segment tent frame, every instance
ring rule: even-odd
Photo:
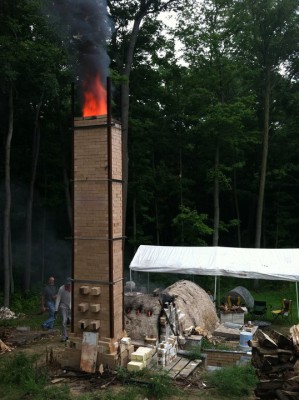
[[[130,264],[130,280],[131,278],[131,271],[172,273],[196,275],[206,275],[215,276],[215,282],[214,297],[216,300],[217,286],[217,277],[224,276],[251,279],[280,280],[294,282],[296,290],[297,314],[299,321],[299,303],[298,292],[299,270],[299,249],[269,249],[247,248],[219,247],[218,246],[210,247],[156,246],[140,245]]]

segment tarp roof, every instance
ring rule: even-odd
[[[130,265],[130,269],[135,271],[167,273],[177,273],[199,275],[228,276],[241,278],[256,279],[299,281],[299,249],[269,249],[247,248],[217,247],[186,247],[160,246],[140,245]]]

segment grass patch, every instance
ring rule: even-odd
[[[173,381],[167,373],[161,370],[158,374],[145,369],[137,372],[130,372],[123,368],[119,368],[117,371],[119,381],[123,384],[127,384],[131,386],[137,385],[141,389],[145,396],[152,398],[159,399],[159,400],[168,398],[172,395],[178,393],[178,389],[173,385]],[[124,398],[126,400],[129,398]]]
[[[245,366],[234,366],[220,369],[206,374],[205,379],[209,386],[215,388],[218,394],[223,398],[233,398],[238,399],[249,395],[255,387],[257,383],[257,379],[256,375],[255,370],[250,364]]]
[[[202,341],[202,350],[231,350],[231,347],[224,343],[213,343],[208,340],[205,338],[203,338]]]
[[[29,357],[23,353],[19,353],[11,357],[7,358],[1,363],[0,370],[0,377],[1,387],[12,388],[16,386],[20,387],[24,393],[37,395],[38,393],[43,391],[44,386],[48,383],[49,379],[48,371],[46,367],[37,366],[36,362],[38,357],[34,356]]]

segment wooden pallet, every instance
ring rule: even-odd
[[[153,371],[162,371],[168,373],[171,378],[176,379],[182,378],[180,379],[186,378],[193,373],[196,368],[202,363],[202,360],[190,360],[186,358],[182,357],[178,357],[174,360],[168,365],[163,367],[163,366],[157,364],[157,354],[152,359],[150,363],[147,368]]]

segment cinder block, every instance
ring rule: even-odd
[[[79,330],[80,329],[82,330],[87,328],[89,324],[89,320],[79,320],[78,323]]]
[[[139,371],[143,369],[144,369],[145,366],[143,362],[134,361],[130,361],[127,365],[128,372],[129,371]]]
[[[89,308],[89,304],[87,303],[80,303],[78,306],[78,310],[81,312],[86,312]]]
[[[92,287],[91,290],[91,295],[93,296],[97,296],[101,294],[101,287]]]
[[[124,368],[126,368],[129,361],[129,360],[128,356],[124,357],[121,357],[120,360],[120,366]]]
[[[128,355],[129,359],[131,359],[131,355],[134,351],[134,345],[130,345],[127,350],[128,351]]]
[[[91,322],[90,320],[90,325],[88,325],[92,328],[90,329],[97,330],[100,328],[100,320],[92,320]]]
[[[91,304],[90,307],[91,312],[99,312],[101,308],[101,305],[99,304]]]
[[[88,286],[81,286],[79,290],[80,294],[85,295],[89,294],[90,292],[90,287]]]

